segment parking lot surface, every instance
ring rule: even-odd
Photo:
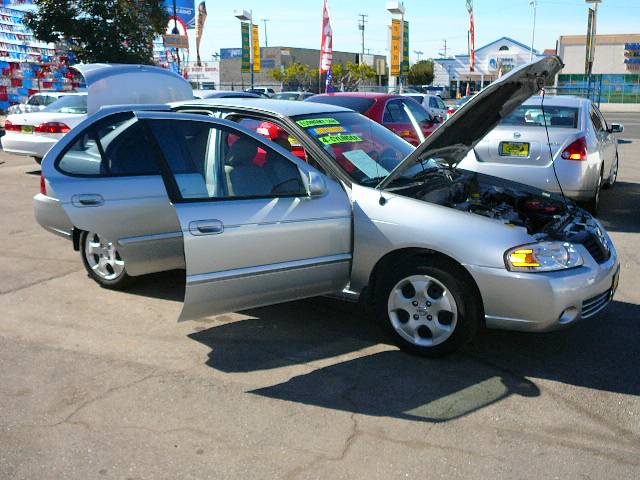
[[[343,478],[559,478],[640,478],[640,249],[640,114],[607,114],[608,119],[626,124],[620,147],[621,168],[618,186],[603,193],[601,217],[617,245],[622,265],[620,288],[606,311],[570,329],[548,335],[485,331],[463,352],[440,360],[415,359],[386,344],[370,320],[353,306],[326,299],[314,299],[204,319],[198,322],[176,323],[184,290],[182,272],[146,277],[128,292],[107,291],[89,280],[71,244],[42,230],[33,219],[31,198],[39,189],[39,167],[30,159],[0,153],[0,418],[0,479],[64,479]]]

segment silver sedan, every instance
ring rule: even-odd
[[[562,67],[558,58],[550,57],[511,72],[480,93],[416,149],[384,127],[351,110],[324,104],[258,99],[195,100],[166,106],[103,109],[64,137],[43,160],[42,192],[35,198],[36,217],[43,227],[72,240],[91,276],[106,287],[122,288],[135,276],[175,268],[187,270],[183,320],[319,295],[339,295],[371,305],[375,318],[403,350],[432,357],[450,352],[469,342],[480,326],[527,331],[554,330],[596,314],[608,304],[616,290],[619,264],[613,243],[599,222],[581,208],[564,204],[556,194],[454,167],[501,118],[523,102]],[[472,122],[480,115],[486,122]]]
[[[618,154],[616,134],[623,132],[623,126],[619,124],[608,125],[598,108],[590,100],[571,96],[547,96],[542,103],[542,97],[536,96],[528,100],[500,122],[497,127],[488,134],[461,163],[460,167],[524,183],[554,192],[562,191],[569,197],[579,202],[593,213],[597,213],[601,189],[612,187],[616,182],[618,171]]]

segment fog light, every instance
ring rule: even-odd
[[[559,318],[559,324],[567,324],[572,322],[577,319],[578,313],[578,309],[575,307],[570,307],[566,309],[565,309]]]

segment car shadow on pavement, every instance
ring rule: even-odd
[[[618,181],[612,189],[604,192],[601,197],[599,220],[601,220],[607,230],[614,232],[622,232],[635,233],[640,232],[640,184],[632,182],[622,182]]]
[[[383,416],[430,422],[445,422],[479,410],[513,395],[532,397],[541,394],[535,379],[544,379],[587,388],[640,396],[636,367],[640,362],[640,321],[640,306],[614,301],[605,312],[570,329],[549,334],[531,334],[486,330],[469,346],[459,353],[440,359],[426,359],[412,356],[394,349],[361,354],[357,351],[384,341],[369,319],[343,308],[338,310],[322,299],[287,304],[244,312],[255,318],[227,323],[190,335],[195,340],[211,348],[207,365],[227,373],[256,371],[303,364],[323,360],[326,365],[336,356],[353,353],[346,361],[336,357],[335,362],[294,377],[285,382],[254,390],[248,393],[282,400],[375,416]]]
[[[143,296],[178,302],[183,302],[185,290],[185,270],[172,270],[143,276],[138,278],[137,281],[122,293]]]

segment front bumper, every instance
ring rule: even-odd
[[[531,273],[511,272],[505,269],[465,265],[479,288],[484,303],[486,325],[490,328],[523,331],[552,331],[575,323],[581,319],[595,315],[609,303],[615,293],[619,271],[619,263],[613,243],[609,241],[611,256],[606,262],[598,264],[582,245],[577,245],[584,259],[584,266],[565,271],[544,273]]]
[[[46,154],[57,142],[59,138],[33,134],[27,134],[16,132],[7,132],[0,140],[4,151],[10,153],[21,155],[31,156],[39,158],[43,158]]]

